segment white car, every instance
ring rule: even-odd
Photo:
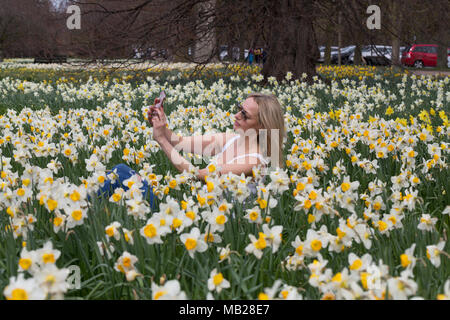
[[[361,55],[363,60],[365,64],[370,65],[387,65],[391,63],[392,48],[391,46],[377,45],[369,45],[361,47]],[[354,63],[354,50],[348,59],[350,63]]]

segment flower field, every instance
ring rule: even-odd
[[[311,86],[288,75],[281,83],[272,78],[263,88],[257,68],[210,66],[192,76],[191,68],[169,67],[129,71],[113,76],[103,70],[65,71],[57,68],[32,69],[24,65],[11,65],[0,69],[0,285],[1,299],[413,299],[450,299],[450,175],[449,171],[450,115],[450,78],[417,77],[388,69],[319,67],[321,76]],[[163,88],[167,95],[165,107],[170,129],[177,133],[195,135],[232,130],[234,106],[252,92],[274,93],[285,108],[287,135],[285,146],[286,168],[273,168],[264,178],[256,167],[253,175],[260,182],[254,195],[248,187],[252,177],[216,175],[213,166],[206,183],[194,180],[190,172],[178,173],[152,138],[152,129],[145,120],[147,107]],[[118,163],[126,163],[153,187],[156,198],[153,209],[140,192],[140,182],[135,176],[125,182],[130,190],[118,189],[109,199],[95,197],[111,170]],[[201,169],[209,165],[209,160],[193,154],[183,154]]]

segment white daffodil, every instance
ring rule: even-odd
[[[105,227],[105,232],[108,238],[106,239],[114,238],[115,240],[119,240],[120,238],[120,234],[119,229],[121,228],[121,224],[118,222],[116,221],[112,223]]]
[[[146,240],[148,244],[160,243],[164,243],[161,237],[168,233],[170,233],[170,229],[168,225],[161,225],[161,220],[157,217],[153,216],[152,218],[148,219],[148,220],[145,226],[140,229],[140,233]]]
[[[263,251],[268,245],[267,241],[266,240],[266,236],[263,232],[259,232],[258,239],[253,235],[251,233],[249,236],[251,243],[246,246],[245,251],[250,254],[254,254],[256,258],[261,259],[262,255],[263,255]]]
[[[180,239],[188,251],[189,255],[193,258],[195,252],[202,252],[206,251],[208,247],[206,243],[201,237],[200,230],[196,227],[194,227],[189,233],[185,233],[180,236]]]
[[[444,248],[446,243],[445,241],[441,241],[436,245],[428,245],[426,248],[426,255],[427,257],[433,265],[437,268],[440,266],[441,262],[440,255]]]
[[[125,273],[135,269],[134,263],[135,264],[138,260],[139,259],[135,256],[126,251],[118,258],[118,259],[114,266],[115,270],[125,274]]]
[[[179,282],[176,280],[170,280],[166,282],[161,287],[152,282],[151,286],[152,296],[152,300],[186,300],[187,298],[185,292],[181,290]]]
[[[216,291],[219,293],[224,289],[229,288],[230,284],[228,280],[226,280],[221,272],[217,272],[216,268],[211,271],[210,276],[207,283],[209,292],[210,291]]]
[[[49,264],[55,264],[57,259],[60,257],[61,253],[58,249],[53,249],[53,245],[51,241],[49,241],[44,244],[43,248],[36,250],[36,252],[37,262],[42,266]]]
[[[11,277],[8,285],[4,289],[3,293],[7,300],[42,300],[46,298],[45,290],[38,285],[37,281],[33,278],[25,279],[23,273],[19,273],[18,277]]]
[[[419,230],[428,231],[433,231],[434,229],[434,227],[438,219],[435,217],[431,217],[431,215],[429,214],[422,214],[421,219],[420,217],[420,222],[417,227]]]

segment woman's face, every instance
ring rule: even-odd
[[[259,108],[257,104],[253,98],[247,98],[239,107],[240,110],[236,113],[235,118],[234,126],[233,127],[234,131],[241,131],[246,132],[250,129],[254,129],[256,134],[261,127],[258,117],[258,112]]]

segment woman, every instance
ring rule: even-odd
[[[240,176],[243,172],[246,176],[251,176],[253,167],[258,166],[267,167],[270,161],[271,166],[284,167],[283,152],[282,147],[286,134],[283,110],[276,97],[272,95],[256,93],[249,95],[243,103],[238,106],[239,110],[235,116],[234,133],[218,133],[209,135],[180,137],[167,128],[167,119],[163,108],[151,106],[148,112],[148,119],[153,128],[153,139],[158,142],[163,151],[179,172],[190,171],[192,164],[180,155],[179,151],[200,154],[204,156],[214,156],[213,160],[216,166],[216,173],[221,174],[233,173]],[[123,181],[134,175],[134,171],[122,164],[115,167],[119,180]],[[211,175],[209,168],[199,169],[196,177],[204,182],[206,176]],[[126,190],[126,186],[118,184],[112,185],[107,180],[101,192],[109,191],[113,188],[121,186]],[[149,185],[144,181],[142,189],[147,194]],[[155,98],[155,104],[160,101]]]

